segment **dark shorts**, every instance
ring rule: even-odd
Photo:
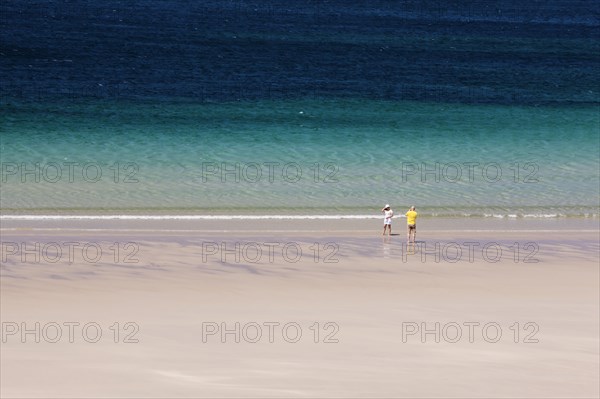
[[[414,230],[412,229],[416,230],[416,224],[409,224],[407,225],[409,230]]]

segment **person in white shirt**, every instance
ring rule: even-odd
[[[383,235],[385,235],[386,231],[387,228],[388,230],[388,235],[392,236],[391,235],[391,218],[392,220],[394,214],[392,210],[391,209],[389,204],[386,204],[382,211],[384,214],[384,220]]]

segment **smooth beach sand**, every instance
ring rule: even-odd
[[[417,248],[406,248],[403,220],[395,221],[393,237],[381,238],[379,220],[209,221],[2,221],[1,313],[3,338],[0,365],[2,397],[599,397],[599,220],[550,219],[546,220],[423,219],[419,225]]]

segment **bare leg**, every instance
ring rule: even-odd
[[[409,226],[408,227],[408,242],[410,243],[412,242],[413,244],[416,240],[416,226],[413,227]],[[412,236],[412,241],[411,239]]]

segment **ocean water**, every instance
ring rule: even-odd
[[[516,2],[460,2],[451,6],[434,2],[373,2],[368,6],[354,2],[185,2],[91,2],[41,1],[34,8],[15,1],[2,2],[3,27],[0,36],[0,159],[2,166],[0,205],[1,215],[271,215],[372,217],[387,203],[400,210],[416,204],[422,215],[480,217],[598,217],[600,202],[600,83],[599,6],[590,2],[536,2],[523,6]]]

